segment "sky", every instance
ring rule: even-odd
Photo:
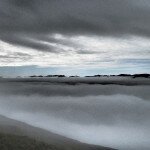
[[[69,0],[0,0],[0,75],[5,76],[26,76],[34,74],[44,74],[42,75],[51,74],[80,75],[106,74],[132,73],[150,73],[150,0]]]

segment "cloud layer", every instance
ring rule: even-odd
[[[133,1],[127,0],[110,0],[106,1],[102,0],[46,0],[30,0],[30,2],[23,0],[0,0],[0,66],[26,66],[30,65],[45,66],[67,66],[71,65],[72,67],[77,66],[83,67],[88,66],[97,67],[119,68],[129,66],[134,69],[135,68],[139,69],[138,66],[147,68],[149,64],[150,48],[150,38],[149,40],[150,32],[150,23],[149,19],[150,9],[150,4],[149,0],[138,0],[140,1],[132,0]]]
[[[1,83],[0,92],[0,114],[17,120],[22,121],[31,125],[45,129],[55,133],[59,134],[84,142],[94,144],[103,145],[109,147],[113,147],[118,149],[129,150],[134,150],[149,149],[150,135],[150,121],[149,117],[150,113],[150,101],[149,103],[150,96],[149,92],[150,88],[149,86],[132,86],[102,85],[78,85],[74,86],[68,85],[55,85],[47,83],[20,83],[8,82],[6,83]]]
[[[149,15],[150,11],[149,9],[150,5],[149,0],[139,1],[133,0],[132,1],[128,0],[123,1],[121,0],[116,0],[115,2],[112,0],[105,1],[103,0],[92,0],[94,1],[86,0],[59,0],[61,1],[47,0],[44,1],[40,0],[31,0],[30,2],[23,0],[1,0],[0,3],[1,12],[0,17],[0,25],[2,33],[15,32],[31,33],[32,34],[48,32],[66,32],[71,34],[76,33],[82,34],[83,33],[93,33],[93,32],[106,35],[121,34],[128,34],[149,35],[150,31],[149,25],[150,27]]]

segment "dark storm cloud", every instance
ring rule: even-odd
[[[1,40],[6,41],[11,44],[19,45],[22,46],[31,48],[39,50],[43,49],[41,50],[49,50],[50,52],[50,48],[44,44],[37,43],[32,41],[29,40],[31,39],[26,39],[22,37],[23,35],[21,37],[17,35],[18,36],[10,35],[12,36],[4,35],[6,36],[1,36]]]
[[[15,34],[12,34],[8,36],[8,34],[4,34],[6,35],[0,35],[1,40],[4,41],[8,42],[10,44],[14,44],[18,46],[21,46],[34,49],[39,50],[46,51],[54,53],[58,52],[57,51],[57,49],[56,49],[52,46],[45,44],[41,42],[35,40],[42,40],[42,36],[40,35],[36,35],[39,37],[37,37],[34,35],[17,34],[13,35]],[[50,43],[50,40],[49,41]]]
[[[75,34],[90,34],[109,35],[111,36],[128,34],[150,36],[150,23],[149,19],[150,15],[150,4],[149,0],[123,0],[106,0],[108,1],[100,0],[43,0],[29,0],[31,1],[23,0],[0,0],[0,38],[8,42],[21,45],[43,50],[48,49],[47,46],[24,40],[23,40],[17,36],[14,36],[14,34],[18,35],[22,35],[26,34],[27,37],[32,35],[36,33],[36,37],[38,37],[42,34],[56,33]]]

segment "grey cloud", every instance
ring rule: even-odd
[[[130,86],[133,84],[129,84],[129,80],[127,80],[123,82],[126,86],[116,85],[108,86],[110,85],[104,85],[106,86],[100,85],[91,85],[87,86],[86,84],[81,84],[80,86],[76,85],[59,84],[59,82],[68,82],[64,80],[60,80],[56,78],[57,79],[50,79],[46,80],[42,79],[36,80],[38,82],[34,82],[34,79],[29,80],[25,81],[19,82],[19,79],[15,79],[18,81],[14,82],[5,82],[1,84],[0,85],[0,94],[2,95],[7,93],[20,96],[21,95],[28,96],[32,95],[47,96],[45,97],[52,96],[63,96],[80,97],[92,95],[98,96],[99,95],[110,95],[115,94],[132,95],[136,97],[139,97],[143,99],[148,100],[150,99],[149,94],[149,86],[145,85],[134,86]],[[90,79],[89,78],[81,80],[84,83],[91,81],[92,82],[96,81],[99,82],[95,79]],[[80,80],[80,79],[69,79],[67,80],[73,83],[76,82],[80,82]],[[149,82],[150,81],[146,80],[145,81],[141,79],[139,82],[144,84]],[[138,84],[134,78],[135,85],[138,85]],[[130,80],[130,83],[134,81]],[[143,91],[142,93],[139,91]],[[68,86],[63,86],[66,85]]]
[[[149,10],[150,4],[149,0],[140,1],[132,0],[133,1],[127,0],[110,0],[106,1],[102,0],[63,0],[57,1],[49,0],[32,0],[28,1],[22,0],[0,0],[0,27],[1,39],[16,44],[32,47],[43,50],[48,48],[44,45],[39,44],[32,42],[26,41],[13,36],[15,32],[17,34],[23,33],[27,35],[30,33],[36,34],[37,38],[41,34],[59,33],[72,34],[90,34],[107,35],[114,36],[130,34],[136,35],[149,36],[150,34],[150,23],[149,19],[150,9]],[[7,35],[7,37],[3,37],[3,34]]]
[[[134,150],[149,149],[150,135],[150,121],[149,117],[150,113],[150,96],[149,92],[150,86],[145,86],[139,85],[135,86],[103,85],[86,85],[80,84],[75,86],[58,84],[54,84],[47,82],[5,82],[4,83],[2,79],[0,86],[0,115],[12,118],[43,129],[84,142],[89,143],[108,146],[113,147],[119,149],[130,150]]]
[[[52,46],[48,45],[47,45],[43,43],[41,43],[35,40],[41,39],[40,38],[42,37],[39,35],[38,39],[37,38],[37,37],[33,35],[17,34],[13,35],[9,35],[5,34],[6,35],[0,35],[1,40],[8,42],[10,44],[16,44],[14,45],[18,46],[16,45],[21,46],[34,49],[34,50],[38,50],[50,52],[54,53],[58,51]]]
[[[118,60],[119,63],[128,64],[132,64],[145,65],[145,64],[148,65],[150,64],[150,59],[146,59],[142,58],[144,59],[140,59],[136,58],[138,59],[134,58],[129,58],[131,59],[126,59]]]
[[[7,61],[8,60],[11,62],[13,62],[14,58],[15,59],[21,60],[20,59],[25,61],[31,59],[32,58],[31,55],[24,53],[18,52],[14,52],[14,53],[7,55],[0,55],[0,61],[3,62]]]
[[[143,101],[143,100],[133,96],[122,95],[118,94],[120,95],[112,95],[108,96],[108,95],[104,96],[102,95],[96,96],[72,97],[51,97],[53,96],[47,97],[41,97],[33,95],[29,96],[16,96],[6,97],[1,96],[1,99],[5,99],[5,101],[1,101],[1,105],[7,107],[11,102],[11,106],[9,107],[9,111],[15,111],[15,109],[17,109],[21,111],[26,111],[32,113],[43,113],[46,115],[52,115],[56,118],[59,118],[67,120],[71,122],[89,125],[99,124],[110,125],[114,124],[118,122],[118,117],[123,119],[126,122],[141,124],[139,123],[148,124],[150,123],[149,117],[150,111],[149,109],[150,105],[148,101]]]
[[[89,50],[80,49],[76,52],[79,54],[98,54],[103,53],[98,51],[93,51]],[[93,62],[93,61],[92,60],[92,62]]]

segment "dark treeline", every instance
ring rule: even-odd
[[[101,74],[90,76],[83,76],[88,78],[89,77],[128,77],[137,78],[141,77],[146,78],[150,78],[150,74],[144,73],[146,74],[126,74],[112,75],[99,75]],[[62,77],[77,78],[81,76],[76,75],[69,76],[61,75],[45,75],[47,76],[41,75],[32,75],[28,77],[33,78],[41,78],[46,77],[47,78],[58,77],[62,78]],[[21,78],[21,76],[17,76],[17,78]],[[3,76],[0,76],[0,78],[3,78]]]
[[[132,74],[134,75],[130,74],[126,74],[112,75],[98,75],[100,74],[96,75],[90,76],[84,76],[87,77],[127,77],[138,78],[139,77],[150,78],[150,74],[145,74],[147,73],[143,74]],[[32,78],[41,77],[39,78],[46,77],[68,77],[64,75],[48,75],[44,76],[40,75],[31,75],[33,76],[28,76]],[[76,75],[74,76],[68,76],[72,78],[75,77],[81,77]]]
[[[44,76],[40,75],[34,75],[29,77],[67,77],[64,75],[48,75]]]

